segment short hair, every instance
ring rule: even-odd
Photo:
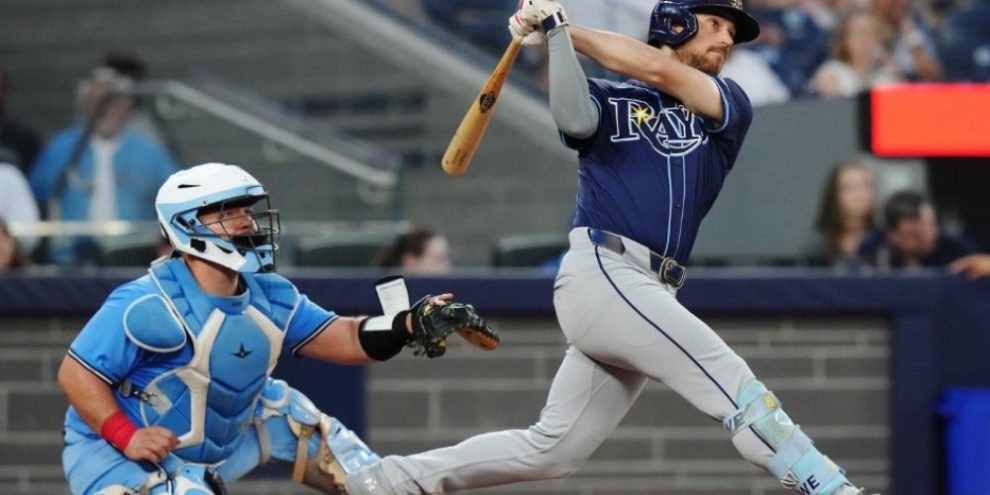
[[[425,251],[427,243],[433,238],[439,235],[437,232],[425,226],[415,225],[396,236],[392,244],[385,250],[378,255],[374,261],[374,266],[387,267],[401,267],[403,255],[410,254],[417,257],[422,256]]]
[[[931,206],[931,202],[926,196],[919,192],[915,191],[901,191],[890,197],[886,203],[884,209],[884,219],[886,229],[891,230],[896,229],[902,220],[916,220],[920,218],[922,209],[925,205]]]
[[[110,52],[105,56],[101,66],[111,68],[121,75],[129,78],[134,81],[141,81],[147,76],[147,64],[138,56],[134,53],[128,52]]]

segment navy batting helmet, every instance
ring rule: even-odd
[[[741,0],[660,0],[652,11],[649,33],[648,43],[655,46],[666,45],[675,47],[685,42],[695,34],[698,28],[695,13],[715,14],[732,20],[736,28],[734,42],[738,44],[750,41],[756,38],[759,33],[759,27],[757,22],[751,15],[744,11]],[[674,26],[683,26],[682,31],[675,31]]]

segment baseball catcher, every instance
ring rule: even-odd
[[[479,348],[494,349],[500,340],[471,305],[454,301],[451,294],[424,298],[411,306],[403,278],[386,279],[376,286],[384,314],[372,317],[344,317],[319,306],[300,293],[290,281],[274,273],[279,220],[265,187],[240,167],[212,162],[173,174],[159,190],[155,204],[161,229],[175,253],[152,263],[147,274],[117,288],[71,344],[59,372],[59,382],[71,405],[66,416],[63,465],[74,495],[220,495],[225,481],[237,480],[272,458],[292,467],[292,479],[327,493],[342,493],[347,476],[380,460],[363,441],[336,419],[318,410],[304,395],[270,376],[283,352],[344,364],[361,364],[390,359],[408,345],[430,358],[444,354],[449,334],[457,333]]]

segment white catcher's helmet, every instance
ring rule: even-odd
[[[238,166],[216,163],[207,163],[177,172],[168,178],[158,191],[155,206],[162,233],[175,250],[216,263],[236,271],[245,272],[259,272],[275,271],[274,257],[279,231],[279,218],[277,210],[271,210],[267,189],[253,177]],[[198,218],[205,211],[213,211],[252,205],[264,200],[264,209],[253,212],[252,216],[258,231],[252,235],[235,236],[215,233]]]

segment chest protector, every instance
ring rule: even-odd
[[[185,460],[203,463],[216,463],[229,457],[252,418],[255,402],[277,362],[286,329],[299,297],[295,287],[285,279],[275,275],[240,274],[246,289],[242,295],[228,298],[211,297],[203,293],[180,258],[153,264],[149,271],[162,296],[152,295],[125,315],[125,326],[129,338],[145,350],[161,353],[162,360],[191,355],[187,363],[157,376],[144,388],[140,411],[144,425],[160,425],[177,433],[180,443],[175,453]]]

